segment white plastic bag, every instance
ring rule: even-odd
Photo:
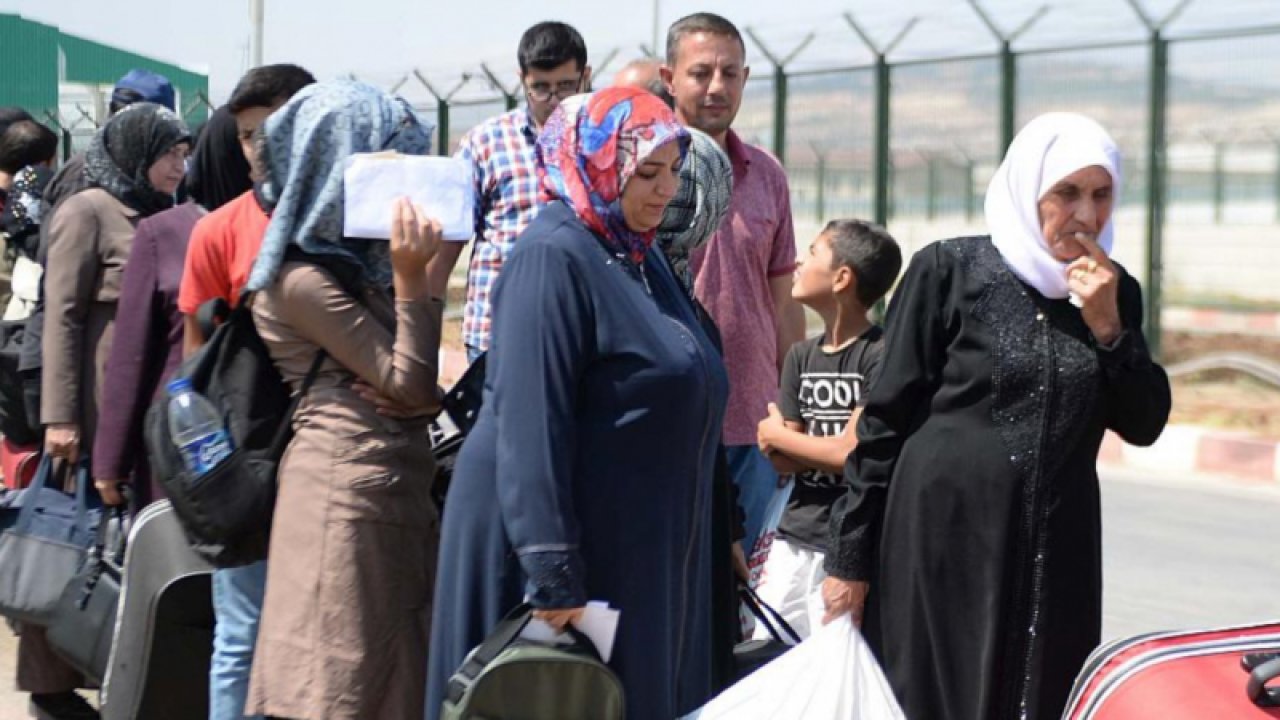
[[[689,720],[906,720],[877,662],[866,643],[852,625],[850,617],[846,616],[818,629],[805,641],[729,688],[702,708],[683,719]]]

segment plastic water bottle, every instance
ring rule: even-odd
[[[194,391],[188,379],[180,378],[170,382],[166,387],[169,396],[168,413],[169,430],[172,441],[180,449],[185,465],[189,471],[198,476],[205,475],[232,453],[233,443],[216,409],[209,400]]]

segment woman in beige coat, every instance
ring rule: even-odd
[[[85,156],[85,173],[90,187],[64,200],[50,217],[44,276],[43,367],[41,377],[41,422],[45,427],[45,452],[74,464],[81,452],[92,448],[102,394],[101,380],[112,339],[112,331],[125,263],[131,250],[135,225],[144,218],[173,206],[173,195],[182,181],[192,137],[175,113],[155,103],[138,103],[118,112],[96,133]],[[42,628],[24,627],[19,647],[18,688],[32,693],[32,702],[40,717],[80,717],[84,711],[93,712],[73,692],[82,679],[49,651]]]
[[[342,237],[342,180],[345,160],[353,153],[389,150],[416,155],[429,151],[428,135],[405,102],[360,83],[342,82],[309,86],[268,119],[264,127],[265,198],[275,209],[248,285],[256,324],[286,382],[297,392],[319,352],[325,356],[294,420],[295,435],[283,459],[267,569],[266,594],[253,665],[247,712],[297,720],[419,720],[423,715],[424,680],[438,518],[428,492],[433,466],[426,415],[434,409],[442,302],[427,294],[425,267],[439,245],[439,227],[403,201],[397,208],[390,242]],[[390,418],[360,391],[362,384],[407,411]]]

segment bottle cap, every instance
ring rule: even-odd
[[[192,391],[192,385],[189,378],[178,378],[169,382],[166,386],[166,390],[169,395],[176,395],[185,392]]]

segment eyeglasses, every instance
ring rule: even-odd
[[[579,75],[577,79],[561,81],[555,84],[554,91],[550,83],[544,82],[538,82],[527,85],[526,90],[528,97],[532,100],[538,102],[545,102],[550,100],[553,95],[558,99],[564,99],[578,93],[583,81],[583,75]]]

